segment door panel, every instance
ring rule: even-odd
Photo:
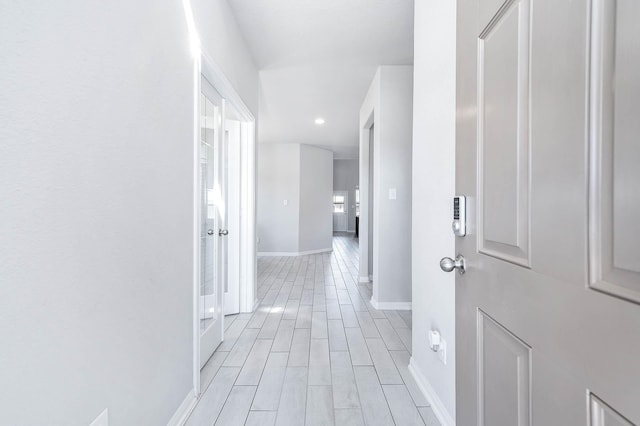
[[[623,29],[624,19],[610,19],[597,8],[613,7],[610,0],[579,1],[559,0],[517,0],[499,4],[492,0],[458,0],[457,74],[456,191],[468,197],[468,235],[456,239],[456,248],[467,260],[467,273],[456,277],[456,424],[461,425],[531,424],[540,425],[597,425],[640,424],[640,336],[640,307],[624,289],[637,293],[640,253],[634,224],[625,229],[623,220],[640,217],[640,168],[629,165],[638,163],[637,115],[639,111],[636,76],[640,75],[637,24]],[[604,50],[629,69],[606,78],[617,94],[622,83],[627,100],[604,100],[608,90],[590,60],[590,25],[598,38],[597,24],[602,17],[609,23],[608,37],[625,47]],[[616,106],[601,117],[600,129],[616,129],[614,138],[596,138],[594,111],[607,111],[607,104]],[[604,281],[615,284],[618,298],[592,289]],[[639,13],[619,1],[617,14]],[[594,75],[603,87],[601,100],[594,91]],[[619,270],[633,275],[625,278],[606,274]],[[591,60],[599,59],[595,50]]]
[[[531,163],[532,185],[531,189],[532,263],[537,271],[557,278],[581,288],[585,287],[587,266],[586,242],[585,185],[588,178],[585,164],[588,156],[585,111],[588,100],[586,88],[588,53],[586,48],[589,18],[587,0],[554,2],[545,0],[532,3],[531,54]]]
[[[240,283],[240,200],[240,159],[241,125],[239,120],[225,119],[226,148],[227,152],[226,159],[226,202],[226,228],[230,233],[225,237],[227,253],[225,265],[226,271],[226,282],[224,297],[224,311],[225,315],[235,314],[240,312],[240,299],[239,295]]]
[[[640,28],[635,20],[640,14],[640,2],[627,0],[609,1],[599,0],[594,2],[594,11],[592,45],[592,86],[593,96],[591,105],[592,121],[592,150],[594,157],[590,178],[593,183],[592,194],[590,231],[591,235],[590,283],[592,287],[620,297],[640,302],[640,243],[637,237],[640,233],[640,223],[636,214],[640,209],[640,192],[638,188],[637,168],[640,163],[640,144],[638,138],[640,127],[638,116],[640,109]]]
[[[349,207],[348,196],[348,191],[334,191],[333,196],[333,231],[342,232],[346,232],[348,223],[348,211]]]
[[[223,114],[223,99],[207,81],[202,77],[202,91],[200,101],[200,126],[201,130],[200,157],[200,224],[199,229],[201,241],[200,250],[200,349],[200,367],[204,366],[220,343],[223,337],[223,313],[222,309],[223,269],[222,261],[224,252],[218,232],[224,207],[221,197],[220,188],[221,183],[220,174],[221,157],[220,153],[221,137],[222,131],[221,126]]]
[[[478,85],[479,197],[478,233],[481,252],[512,262],[529,266],[529,212],[528,208],[529,188],[528,112],[529,98],[528,76],[529,68],[529,0],[515,1],[503,8],[490,22],[479,37],[478,46]]]
[[[478,335],[479,401],[481,426],[515,426],[528,425],[531,414],[530,409],[530,384],[531,366],[530,347],[523,342],[479,309],[478,314],[479,331]]]
[[[589,394],[589,402],[591,414],[590,421],[590,426],[634,426],[626,419],[593,394]]]

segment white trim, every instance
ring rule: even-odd
[[[240,210],[248,212],[240,220],[240,312],[252,312],[253,304],[255,297],[257,277],[256,266],[256,244],[255,227],[256,219],[255,196],[255,171],[256,163],[255,158],[256,154],[255,147],[255,121],[241,123],[241,132],[240,167],[242,175],[240,179]]]
[[[317,254],[322,253],[332,252],[333,250],[333,248],[331,247],[329,248],[314,250],[300,252],[298,255],[300,256],[305,255]]]
[[[249,312],[256,297],[256,285],[257,279],[255,233],[256,214],[255,193],[256,184],[255,179],[256,156],[255,118],[233,86],[212,58],[199,50],[194,57],[194,91],[193,168],[193,251],[194,255],[193,264],[193,373],[194,396],[200,396],[200,321],[199,317],[200,289],[200,235],[199,231],[200,221],[200,178],[199,173],[200,123],[200,105],[201,79],[203,75],[229,104],[236,109],[240,116],[244,153],[241,152],[241,167],[244,181],[241,190],[243,196],[241,202],[244,216],[240,224],[241,243],[240,252],[241,269],[240,286],[240,312]],[[225,338],[223,329],[221,338]]]
[[[256,256],[267,257],[271,257],[278,256],[282,257],[295,256],[300,256],[330,252],[334,250],[331,248],[326,248],[324,249],[312,250],[308,251],[298,252],[258,252]]]
[[[359,282],[362,283],[367,283],[371,282],[371,278],[370,280],[369,276],[360,276],[358,279]]]
[[[332,222],[332,229],[333,233],[344,233],[348,232],[349,221],[350,217],[349,210],[349,190],[334,190],[332,195],[332,219],[335,219],[336,215],[341,215],[345,217],[345,229],[335,229],[335,222]],[[344,195],[343,212],[339,213],[333,211],[335,207],[335,203],[333,203],[336,195]]]
[[[192,196],[193,214],[192,238],[193,238],[193,272],[192,276],[193,282],[193,310],[192,314],[193,324],[193,378],[193,392],[196,397],[200,395],[200,317],[199,313],[200,295],[200,184],[199,164],[200,134],[200,121],[201,65],[201,55],[197,54],[194,60],[194,106],[193,139],[193,174],[192,178],[193,192]]]
[[[240,313],[252,312],[252,301],[255,297],[257,278],[255,231],[256,225],[256,153],[255,118],[234,87],[214,60],[203,51],[201,57],[205,66],[201,68],[201,72],[226,101],[232,105],[240,115],[241,129],[241,193],[240,248],[240,279],[239,283]]]
[[[241,152],[241,206],[242,216],[240,226],[241,241],[240,248],[240,312],[253,312],[253,302],[256,297],[257,270],[256,263],[256,238],[255,234],[256,224],[256,205],[255,201],[256,181],[255,167],[256,169],[255,124],[254,120],[249,122],[243,122],[241,134],[242,143]]]
[[[455,426],[455,421],[431,385],[421,371],[415,362],[413,357],[411,357],[408,369],[428,402],[431,406],[432,410],[437,418],[443,426]]]
[[[345,231],[348,233],[355,234],[355,229],[352,229],[350,230]]]
[[[167,426],[181,426],[185,424],[188,418],[192,411],[195,407],[199,399],[195,395],[192,389],[187,395],[172,417],[167,424]]]
[[[242,161],[241,157],[242,137],[242,121],[225,117],[225,126],[223,136],[223,156],[227,157],[228,174],[222,178],[226,180],[227,196],[227,206],[226,228],[229,232],[227,237],[227,261],[222,266],[226,271],[228,285],[223,297],[223,309],[224,315],[239,314],[240,310],[241,265],[240,248],[242,244],[241,223],[244,215],[241,211],[242,189],[241,183],[242,177]]]
[[[378,302],[372,295],[370,302],[373,307],[378,310],[412,310],[412,302]]]
[[[249,122],[254,122],[255,118],[250,110],[246,105],[230,81],[222,71],[213,58],[203,51],[199,53],[207,66],[201,68],[201,72],[205,77],[218,92],[224,98],[235,107],[242,117],[240,121]]]
[[[257,279],[256,248],[256,239],[255,235],[256,223],[256,132],[255,117],[217,63],[205,52],[201,52],[201,57],[204,61],[205,66],[200,71],[226,101],[232,105],[240,115],[242,148],[241,149],[241,203],[242,217],[240,223],[240,280],[239,284],[240,302],[240,312],[245,313],[252,312],[252,301],[255,297]]]

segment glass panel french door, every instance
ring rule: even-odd
[[[200,98],[200,128],[201,132],[200,153],[200,296],[199,304],[200,316],[200,367],[205,364],[222,340],[223,324],[222,299],[223,278],[221,261],[224,249],[220,242],[219,228],[225,214],[225,206],[222,188],[224,181],[220,179],[221,158],[220,150],[224,110],[223,99],[203,76],[201,85],[202,91]]]
[[[223,174],[225,195],[225,218],[220,227],[224,230],[228,230],[228,235],[224,236],[222,242],[225,250],[224,263],[224,314],[228,315],[240,313],[239,284],[240,265],[239,267],[240,245],[239,237],[240,231],[240,151],[241,125],[240,121],[228,118],[238,115],[230,104],[225,104],[225,135],[223,148],[224,152],[223,156],[225,165]]]

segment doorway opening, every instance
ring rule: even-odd
[[[334,191],[333,196],[333,232],[347,232],[348,228],[348,210],[349,202],[348,191],[344,191]]]
[[[198,163],[199,186],[197,208],[199,215],[198,225],[199,253],[199,295],[198,299],[200,354],[200,366],[201,368],[222,340],[223,315],[221,308],[222,304],[219,283],[225,280],[221,263],[222,253],[224,249],[222,229],[226,214],[226,206],[222,198],[226,192],[221,179],[222,174],[219,168],[222,164],[220,142],[222,118],[224,114],[224,102],[221,96],[203,76],[201,82],[199,123],[200,137]]]
[[[368,275],[369,281],[373,281],[373,269],[374,261],[373,257],[374,249],[373,243],[374,239],[374,190],[374,182],[375,178],[374,171],[374,124],[372,123],[369,129],[368,154],[368,230],[367,228],[368,236],[368,263],[367,261],[368,269]]]
[[[360,132],[360,146],[358,204],[358,232],[360,253],[359,260],[359,271],[358,282],[363,283],[373,282],[375,291],[376,270],[375,265],[377,260],[375,242],[376,229],[375,224],[376,217],[375,210],[376,205],[375,186],[376,182],[375,163],[376,126],[374,124],[374,112],[372,111],[369,117],[364,123]]]
[[[255,200],[255,119],[229,82],[210,59],[203,54],[195,60],[194,73],[194,196],[194,335],[193,343],[194,391],[197,397],[209,384],[203,369],[224,338],[225,315],[252,311],[255,305],[256,293]]]

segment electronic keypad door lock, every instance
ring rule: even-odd
[[[459,236],[461,237],[466,235],[466,196],[455,196],[453,199],[453,216],[452,229],[455,236]]]

